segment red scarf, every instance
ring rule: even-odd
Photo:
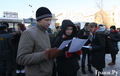
[[[95,28],[95,30],[93,31],[93,35],[97,30],[101,27],[99,27]]]
[[[115,30],[111,33],[115,33],[119,31]]]

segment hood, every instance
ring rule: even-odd
[[[115,33],[119,31],[118,30],[115,30],[111,33]]]
[[[99,28],[95,33],[104,35],[108,35],[109,31],[105,28],[100,26]]]
[[[71,20],[63,20],[62,23],[62,27],[60,35],[66,34],[65,33],[65,31],[68,26],[73,26],[73,29],[72,36],[75,36],[77,32],[77,30],[74,24]]]

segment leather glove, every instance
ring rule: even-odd
[[[83,51],[80,50],[76,51],[77,56],[78,55],[81,55],[83,53],[81,52]]]
[[[58,50],[58,48],[52,48],[54,49],[49,49],[49,59],[54,59],[61,54],[62,50]]]
[[[66,51],[65,54],[67,58],[71,57],[72,56],[72,52],[70,52]]]

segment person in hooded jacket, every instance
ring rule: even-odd
[[[17,64],[16,60],[17,54],[18,46],[20,38],[20,37],[22,33],[25,29],[23,28],[25,28],[24,24],[20,23],[17,24],[18,30],[15,34],[12,39],[13,50],[14,60],[13,59],[15,68],[16,74],[18,76],[25,76],[25,71],[24,66]]]
[[[12,41],[12,36],[8,33],[7,28],[5,25],[1,25],[0,28],[0,76],[12,76],[13,68],[13,57],[12,46],[11,39]]]
[[[65,45],[67,46],[63,48],[63,52],[57,57],[57,68],[58,76],[77,76],[77,72],[79,69],[78,59],[77,59],[81,54],[81,50],[79,50],[76,52],[68,52],[70,45],[69,43],[68,45]],[[74,39],[72,38],[75,37],[76,33],[76,28],[72,21],[70,20],[63,20],[62,23],[62,27],[61,32],[59,37],[57,37],[57,39],[55,41],[55,47],[59,47],[63,41],[68,40]]]
[[[110,49],[109,48],[110,55],[111,53],[112,62],[111,62],[107,65],[115,65],[116,55],[118,52],[119,51],[117,43],[118,43],[119,40],[120,42],[120,35],[116,29],[116,27],[115,26],[111,26],[110,29],[110,33],[108,35],[108,40],[109,40],[111,45],[108,47],[114,47]]]
[[[90,22],[89,27],[93,34],[93,36],[91,44],[87,45],[89,46],[89,50],[93,51],[92,52],[92,66],[96,68],[97,70],[97,76],[102,76],[104,75],[100,74],[103,70],[103,69],[105,66],[105,53],[106,41],[106,37],[108,33],[106,29],[103,27],[99,27],[98,28],[97,23],[91,23]]]
[[[82,63],[81,61],[82,73],[85,74],[86,74],[85,68],[85,64],[86,54],[88,57],[88,70],[92,75],[93,72],[91,68],[92,52],[91,51],[85,48],[82,48]],[[84,28],[79,31],[76,36],[77,37],[83,39],[88,39],[88,40],[85,45],[86,46],[91,43],[92,39],[92,34],[89,30],[89,25],[88,27],[89,23],[87,22],[84,27]]]

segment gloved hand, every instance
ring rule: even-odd
[[[81,55],[83,53],[81,52],[83,51],[80,50],[76,51],[77,56],[78,55]]]
[[[66,51],[65,54],[67,58],[71,57],[72,56],[72,52],[70,52]]]
[[[49,49],[49,59],[54,59],[61,54],[62,50],[58,50],[58,48],[52,48],[54,49]]]

